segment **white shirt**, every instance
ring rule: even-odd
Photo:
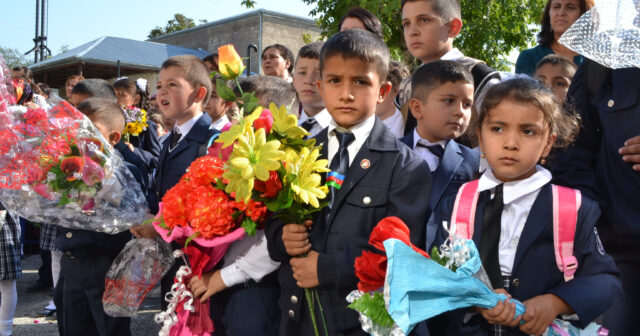
[[[176,128],[181,135],[181,136],[178,142],[182,141],[184,138],[202,115],[204,114],[202,112],[200,113],[181,125],[175,124],[174,131]]]
[[[426,161],[429,166],[431,172],[434,172],[438,167],[440,162],[440,158],[435,155],[428,149],[417,145],[419,142],[424,145],[428,146],[437,144],[441,146],[444,151],[447,141],[441,141],[436,143],[432,143],[425,139],[424,139],[418,134],[417,129],[414,128],[413,135],[413,151]]]
[[[337,129],[338,131],[343,132],[349,131],[354,134],[354,139],[348,147],[349,159],[349,164],[350,166],[361,147],[369,136],[375,123],[375,114],[356,125],[347,130],[337,125],[332,118],[328,127],[328,159],[330,163],[338,151],[339,147],[339,141],[333,131]]]
[[[258,282],[265,276],[279,268],[280,263],[272,260],[269,256],[267,248],[267,242],[263,230],[256,230],[255,236],[246,236],[242,239],[232,243],[223,258],[223,267],[220,272],[222,280],[227,287],[230,287],[251,280]]]
[[[397,138],[401,138],[404,136],[404,132],[405,122],[402,114],[400,110],[396,108],[394,114],[383,120],[382,121],[387,127]]]
[[[515,255],[521,234],[530,211],[542,187],[551,181],[552,176],[550,172],[541,166],[536,166],[536,172],[529,178],[522,180],[510,182],[503,182],[497,179],[489,167],[479,180],[478,191],[480,192],[492,189],[503,183],[503,198],[504,206],[501,217],[501,229],[499,245],[499,260],[501,269],[503,276],[510,276],[512,271]],[[496,191],[492,190],[492,194]]]
[[[211,127],[217,129],[215,130],[221,131],[224,126],[228,123],[229,123],[229,120],[226,114],[223,114],[221,118],[211,124]]]
[[[327,109],[323,109],[314,116],[313,117],[309,117],[304,110],[301,110],[300,117],[298,125],[302,125],[306,120],[311,119],[315,119],[316,122],[310,130],[311,136],[312,137],[316,135],[325,128],[328,127],[332,119],[330,114]]]

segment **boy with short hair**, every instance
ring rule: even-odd
[[[402,138],[404,134],[405,120],[400,110],[395,106],[394,102],[399,91],[399,87],[402,81],[410,76],[410,73],[408,69],[404,64],[394,60],[390,60],[389,65],[389,71],[386,80],[391,83],[391,91],[382,104],[378,105],[376,110],[376,114],[397,138]]]
[[[467,129],[471,117],[474,91],[472,75],[463,64],[453,61],[444,61],[440,60],[426,64],[415,71],[412,80],[412,97],[409,103],[411,112],[417,121],[417,127],[409,134],[400,140],[408,146],[428,163],[433,183],[429,207],[430,214],[446,196],[454,195],[462,184],[473,179],[479,168],[480,155],[478,151],[458,143],[454,140],[460,137]],[[427,226],[427,248],[434,242],[437,224],[430,220]]]
[[[319,74],[319,61],[320,51],[324,42],[318,41],[303,46],[298,53],[294,68],[293,83],[300,106],[300,111],[299,125],[314,136],[328,126],[331,119],[329,112],[325,108],[323,99],[318,91],[317,82]]]
[[[567,58],[556,54],[550,54],[541,59],[537,65],[535,70],[534,77],[543,83],[553,92],[557,102],[561,104],[564,102],[570,85],[577,70],[575,63]]]
[[[116,102],[117,100],[116,94],[113,86],[103,79],[93,78],[87,79],[78,82],[73,88],[69,100],[72,105],[76,106],[86,99],[94,97],[107,99]]]
[[[402,24],[405,42],[410,53],[424,64],[438,60],[453,60],[463,63],[473,75],[475,91],[474,99],[476,106],[480,105],[487,88],[500,81],[500,74],[480,60],[464,56],[458,49],[453,47],[454,38],[459,34],[463,25],[459,0],[402,0],[401,6],[402,16]],[[408,108],[407,104],[411,96],[411,85],[410,80],[404,80],[401,86],[399,94],[395,102],[397,107],[404,111]],[[409,113],[405,127],[405,135],[411,132],[416,125],[416,119]]]
[[[398,141],[395,137],[375,115],[376,105],[382,102],[389,92],[391,86],[385,81],[388,68],[389,52],[383,41],[368,31],[355,29],[338,33],[325,42],[320,55],[320,91],[332,119],[329,126],[315,137],[318,144],[322,144],[321,157],[329,160],[332,172],[344,176],[341,189],[331,187],[327,199],[329,206],[314,214],[313,221],[290,224],[271,219],[265,228],[270,258],[282,262],[279,272],[281,294],[279,302],[282,313],[279,335],[314,335],[310,314],[302,288],[315,288],[324,312],[329,335],[364,335],[356,312],[346,307],[345,296],[356,287],[358,281],[354,273],[354,261],[365,249],[369,250],[368,239],[373,229],[380,220],[388,216],[399,216],[411,230],[411,242],[419,247],[424,247],[424,232],[432,178],[423,173],[428,169],[426,163]],[[320,329],[323,321],[318,314],[317,319]]]
[[[166,192],[176,184],[185,173],[190,164],[197,158],[206,154],[208,146],[212,137],[220,131],[210,129],[211,117],[202,111],[207,103],[211,92],[211,81],[204,63],[197,57],[190,55],[172,56],[163,62],[158,76],[157,89],[157,99],[160,111],[164,117],[175,120],[175,126],[164,143],[158,159],[158,166],[153,183],[150,190],[150,209],[153,214],[158,213],[158,204]],[[158,235],[150,224],[145,224],[131,229],[132,234],[136,237],[154,238]],[[172,270],[163,277],[161,284],[162,298],[170,290],[176,270],[181,266],[177,261]],[[167,302],[162,299],[162,310],[166,310]]]
[[[131,237],[128,231],[113,235],[85,230],[57,227],[56,245],[63,253],[60,263],[60,276],[55,289],[54,301],[57,308],[58,327],[61,335],[78,335],[82,334],[101,335],[130,335],[130,318],[109,316],[103,311],[102,298],[105,287],[106,274],[114,260]],[[101,98],[90,98],[78,104],[78,109],[88,117],[110,145],[114,146],[119,143],[125,127],[125,117],[120,107],[115,101]],[[145,192],[146,173],[139,170],[135,165],[125,161],[127,167],[141,186],[141,190]]]

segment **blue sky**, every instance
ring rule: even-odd
[[[201,19],[212,21],[243,13],[250,10],[240,5],[241,0],[108,0],[49,0],[48,46],[54,55],[58,53],[61,46],[66,45],[72,48],[102,36],[114,36],[141,40],[145,40],[150,30],[157,26],[163,27],[175,13],[181,13],[197,22]],[[35,0],[24,0],[8,1],[2,0],[3,19],[0,25],[0,46],[17,49],[23,53],[34,47],[33,40],[35,33]],[[301,0],[256,0],[255,9],[261,8],[309,18],[308,13],[314,8],[305,4]],[[32,58],[33,54],[26,56]]]

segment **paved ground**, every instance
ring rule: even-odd
[[[37,270],[41,263],[39,255],[31,255],[26,257],[23,263],[23,276],[17,281],[18,297],[18,303],[14,321],[13,336],[58,335],[56,320],[47,320],[44,318],[37,317],[37,312],[47,305],[51,297],[51,292],[27,293],[25,288],[29,286],[37,279]],[[137,316],[132,319],[131,329],[133,335],[156,335],[160,328],[153,320],[153,315],[159,311],[160,302],[158,298],[147,297],[142,306]]]

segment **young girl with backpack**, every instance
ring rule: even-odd
[[[577,190],[551,185],[551,172],[543,167],[552,148],[564,147],[570,143],[577,133],[579,124],[575,116],[562,110],[554,100],[553,93],[532,79],[515,78],[496,85],[489,89],[480,109],[476,129],[480,150],[490,166],[479,179],[461,186],[455,201],[451,200],[435,211],[431,220],[447,221],[451,218],[451,233],[441,227],[436,235],[436,247],[453,233],[464,238],[473,238],[492,286],[495,290],[524,303],[526,312],[514,320],[515,304],[506,300],[491,309],[478,308],[447,313],[445,321],[436,317],[429,325],[433,334],[516,335],[541,335],[555,318],[564,318],[582,329],[606,310],[621,291],[618,272],[612,259],[604,252],[595,227],[601,214],[597,203],[582,196]]]

